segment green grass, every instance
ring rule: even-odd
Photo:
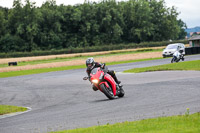
[[[4,72],[0,73],[0,78],[10,77],[17,76],[27,75],[34,74],[43,73],[57,71],[67,70],[76,69],[85,68],[85,65],[80,65],[78,66],[70,66],[62,67],[48,68],[36,69],[28,70],[14,71],[8,72]]]
[[[58,71],[68,70],[77,69],[86,68],[86,66],[84,65],[79,65],[75,66],[67,66],[63,67],[47,68],[36,69],[28,70],[15,71],[7,72],[1,72],[0,74],[0,78],[10,77],[19,76],[25,75],[36,74],[49,72]],[[149,58],[151,59],[146,59],[134,60],[124,61],[114,62],[106,63],[106,65],[112,65],[126,63],[136,62],[143,61],[151,60],[162,59],[160,58]]]
[[[156,66],[151,67],[137,68],[132,69],[124,71],[126,73],[137,73],[144,72],[159,71],[177,70],[195,70],[199,71],[200,69],[200,60],[195,60],[197,61],[191,61],[181,62],[169,64]]]
[[[107,65],[114,65],[128,63],[132,63],[137,62],[146,61],[153,60],[162,59],[162,57],[158,57],[160,58],[151,58],[145,59],[133,60],[123,61],[111,62],[105,64]]]
[[[22,112],[27,110],[27,108],[14,106],[8,105],[0,105],[0,115],[12,113],[17,112]]]
[[[84,56],[80,54],[81,55],[78,55],[74,57],[70,57],[56,58],[43,60],[27,61],[18,62],[18,63],[17,67],[18,66],[33,65],[46,63],[59,62],[67,61],[72,60],[84,59],[92,56]],[[139,49],[141,50],[131,51],[109,51],[111,52],[103,55],[95,55],[92,57],[105,57],[118,55],[131,54],[143,53],[148,52],[153,52],[162,51],[162,49]],[[7,67],[8,67],[8,64],[0,64],[0,68]]]
[[[54,132],[55,133],[200,133],[200,113],[194,113],[196,114],[188,115],[183,115],[167,117],[161,117],[150,119],[143,120],[130,122],[117,123],[112,125],[109,124],[100,126],[95,126],[87,128],[82,128],[70,130]]]

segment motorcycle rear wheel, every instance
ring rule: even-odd
[[[102,90],[102,91],[107,97],[108,98],[111,100],[115,98],[114,93],[113,95],[112,88],[111,87],[107,88],[105,84],[101,84],[100,86]]]
[[[118,97],[123,97],[125,93],[122,87],[120,87],[120,95],[119,93]]]

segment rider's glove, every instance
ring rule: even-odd
[[[101,66],[102,70],[103,68],[104,70],[105,64],[104,62]]]

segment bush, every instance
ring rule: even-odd
[[[0,41],[0,52],[6,52],[4,53],[11,52],[20,51],[24,51],[26,50],[26,46],[24,40],[23,41],[20,37],[16,36],[13,36],[9,34],[7,34],[1,38]]]

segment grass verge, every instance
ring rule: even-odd
[[[44,73],[48,72],[59,71],[68,70],[77,69],[86,68],[86,66],[84,65],[78,65],[76,66],[67,66],[63,67],[47,68],[36,69],[28,70],[15,71],[7,72],[1,72],[0,74],[0,78],[12,77],[17,76],[27,75],[34,74]],[[137,62],[142,61],[146,61],[151,60],[162,59],[160,58],[151,58],[149,59],[144,59],[136,60],[122,61],[116,62],[106,63],[106,65],[113,65],[127,63]]]
[[[101,133],[199,133],[200,131],[200,113],[196,113],[191,115],[188,114],[176,116],[166,117],[161,117],[150,119],[143,120],[131,122],[116,123],[116,124],[111,125],[108,123],[107,125],[90,127],[91,128],[83,128],[71,130],[62,131],[54,132],[55,133]]]
[[[9,113],[22,112],[27,111],[27,108],[23,107],[14,106],[8,105],[0,105],[0,115],[9,114]]]
[[[126,73],[137,73],[144,72],[159,71],[175,70],[198,70],[199,72],[200,68],[200,60],[194,60],[196,61],[191,61],[181,62],[169,64],[156,66],[151,67],[137,68],[132,69],[124,71]]]
[[[10,77],[19,76],[25,75],[36,74],[49,72],[58,71],[67,70],[76,69],[85,68],[85,65],[80,65],[78,66],[70,66],[62,67],[48,68],[36,69],[28,70],[14,71],[8,72],[4,72],[0,73],[0,78]]]

